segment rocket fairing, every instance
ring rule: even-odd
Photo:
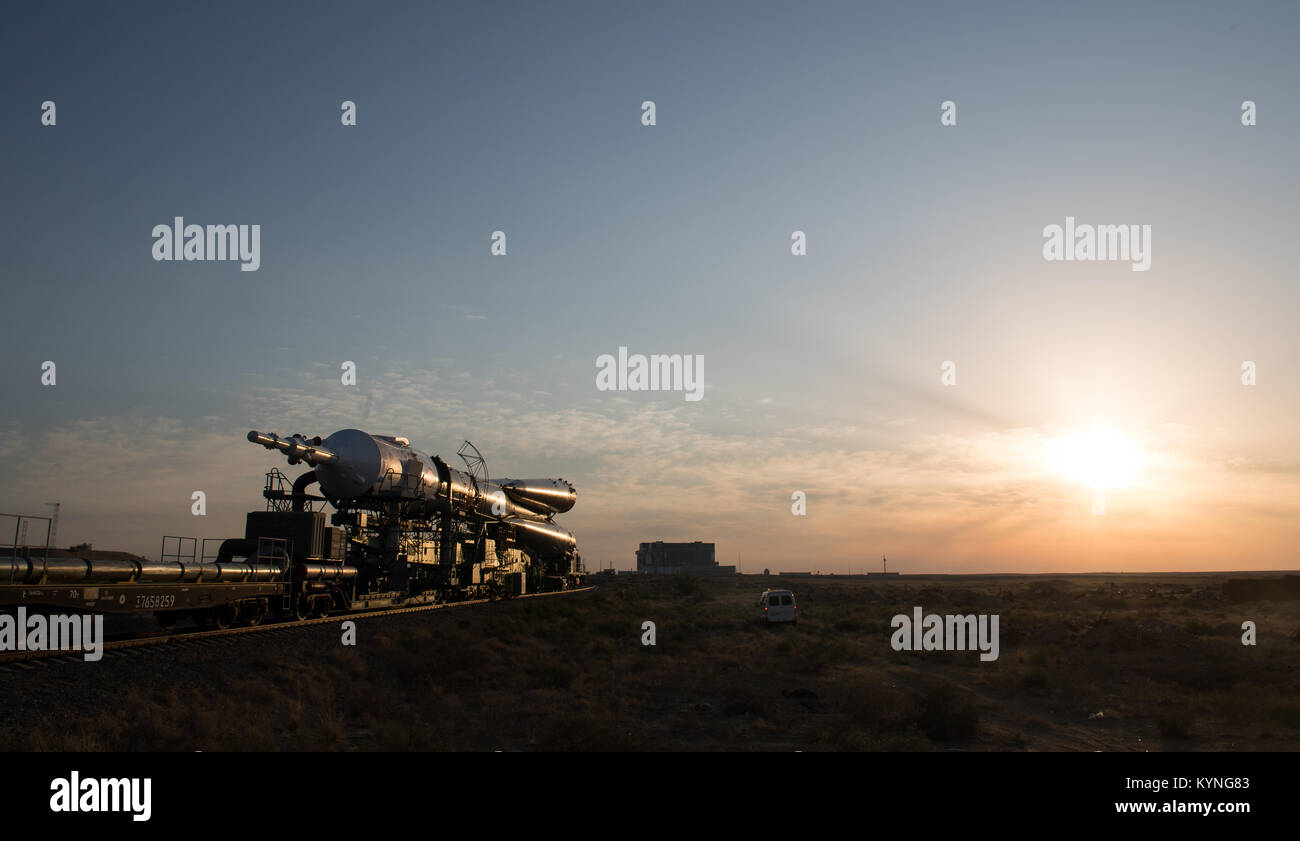
[[[550,544],[576,545],[573,535],[551,522],[554,514],[570,511],[576,502],[576,489],[564,479],[538,479],[477,482],[470,474],[450,467],[439,458],[411,448],[405,437],[373,435],[357,429],[343,429],[323,439],[297,435],[287,438],[255,431],[248,432],[248,441],[285,453],[291,465],[303,460],[315,468],[315,476],[325,495],[340,500],[391,500],[395,501],[473,503],[477,514],[512,524],[534,540]]]

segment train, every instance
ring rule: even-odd
[[[323,438],[249,431],[247,441],[284,455],[290,466],[304,464],[309,468],[292,480],[276,467],[264,474],[265,509],[247,512],[244,536],[200,543],[193,538],[165,537],[159,561],[126,554],[25,545],[16,537],[9,551],[0,548],[0,611],[19,607],[113,614],[150,614],[169,631],[182,619],[217,628],[288,618],[305,619],[339,613],[569,589],[581,586],[585,573],[575,537],[554,520],[576,505],[576,488],[564,479],[489,479],[485,458],[467,439],[458,451],[464,470],[411,447],[407,437],[375,435],[349,427]]]

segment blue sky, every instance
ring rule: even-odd
[[[563,475],[579,487],[579,506],[566,518],[590,564],[630,564],[642,539],[715,539],[723,559],[790,569],[845,569],[889,553],[916,571],[1294,567],[1297,497],[1295,261],[1298,18],[1295,4],[813,3],[215,4],[11,5],[0,39],[7,116],[0,130],[5,318],[0,374],[7,389],[0,509],[36,512],[47,498],[64,501],[63,537],[155,553],[158,534],[238,535],[274,458],[242,441],[247,428],[319,434],[354,425],[450,457],[463,437],[474,439],[496,474]],[[1101,519],[1088,512],[1089,489],[1052,475],[1037,454],[1051,441],[1100,422],[1141,444],[1147,467]],[[1069,215],[1089,223],[1153,225],[1153,268],[1043,261],[1041,229]],[[595,357],[618,350],[705,355],[705,399],[595,391]],[[189,222],[261,224],[261,268],[152,260],[150,229],[180,214]],[[188,515],[194,489],[213,489],[205,522]],[[1259,364],[1258,386],[1238,383],[1242,359]],[[339,102],[357,102],[358,126],[340,126]],[[939,386],[941,361],[957,362],[958,386]],[[40,386],[40,363],[58,362],[58,386]],[[808,256],[790,256],[791,231],[808,233]],[[957,102],[958,125],[939,126],[941,101]],[[356,388],[338,382],[342,360],[359,364]],[[809,494],[808,517],[789,514],[793,490]],[[1259,125],[1241,126],[1240,102],[1257,102]],[[39,124],[43,100],[57,102],[58,126]],[[507,232],[508,255],[490,256],[492,231]],[[641,101],[655,100],[658,125],[641,126]],[[1188,542],[1189,524],[1214,523]]]

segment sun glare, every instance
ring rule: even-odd
[[[1087,432],[1066,435],[1054,440],[1051,446],[1051,461],[1055,470],[1071,480],[1096,489],[1124,488],[1134,480],[1141,465],[1141,454],[1138,445],[1132,438],[1107,428],[1095,428]]]

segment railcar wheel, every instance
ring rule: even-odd
[[[249,626],[258,626],[263,622],[268,613],[268,605],[264,599],[257,599],[251,605],[247,607],[247,621]]]
[[[220,630],[225,630],[231,627],[235,620],[237,614],[233,605],[227,604],[212,609],[212,621],[216,628]]]
[[[325,597],[317,600],[316,613],[317,615],[322,618],[328,617],[331,613],[332,601],[330,597]]]
[[[311,615],[311,602],[306,596],[299,596],[295,602],[295,617],[299,620],[306,620]]]
[[[169,634],[174,633],[177,621],[177,619],[174,613],[163,613],[159,612],[154,614],[156,621],[163,632]]]

